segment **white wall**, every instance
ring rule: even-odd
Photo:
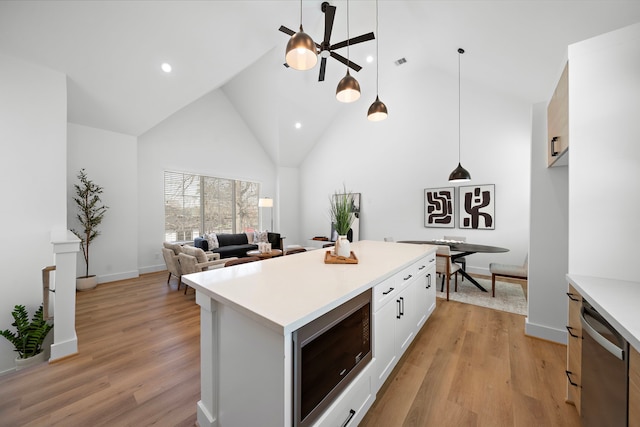
[[[42,268],[54,264],[53,253],[50,237],[52,230],[63,231],[66,227],[66,78],[61,73],[0,54],[0,139],[4,153],[0,158],[0,172],[6,204],[0,212],[0,217],[5,226],[0,253],[3,277],[0,286],[0,329],[11,328],[12,319],[10,312],[16,304],[24,304],[31,314],[42,302]],[[2,338],[0,342],[0,372],[13,369],[16,354],[8,341]]]
[[[145,272],[166,269],[160,251],[164,237],[164,170],[179,171],[219,177],[261,182],[261,195],[273,195],[276,191],[276,168],[269,157],[221,90],[215,90],[174,114],[138,138],[138,263],[141,272]]]
[[[569,171],[569,274],[638,281],[638,275],[633,262],[629,262],[629,255],[635,253],[640,235],[640,222],[638,216],[640,200],[640,23],[595,38],[571,45],[569,51],[570,166]]]
[[[278,188],[276,197],[274,201],[278,209],[274,208],[276,225],[274,229],[282,234],[285,238],[284,242],[285,246],[297,244],[304,246],[306,238],[300,234],[300,207],[299,203],[300,187],[300,172],[298,168],[283,167],[279,167],[277,183]]]
[[[138,210],[137,167],[137,139],[131,136],[75,124],[68,124],[68,131],[67,206],[69,227],[79,229],[79,224],[76,219],[77,209],[72,199],[75,195],[74,184],[78,183],[77,175],[80,169],[84,168],[90,180],[104,188],[101,198],[104,204],[109,207],[99,228],[101,234],[91,243],[89,255],[89,274],[97,275],[100,283],[134,277],[138,276],[137,247]],[[85,261],[80,251],[77,262],[78,276],[85,275]]]
[[[461,162],[472,175],[471,185],[496,184],[496,229],[491,231],[430,228],[424,228],[424,188],[451,187],[447,180],[450,173],[458,164],[458,78],[434,69],[414,70],[419,76],[403,75],[412,71],[399,71],[385,82],[381,97],[390,111],[386,121],[371,123],[366,118],[366,111],[373,98],[364,96],[354,104],[344,106],[344,114],[331,125],[301,166],[301,231],[306,238],[329,234],[328,197],[345,184],[348,190],[362,194],[360,239],[381,240],[389,235],[398,240],[416,240],[440,238],[447,234],[465,235],[470,242],[508,247],[511,251],[503,254],[478,254],[468,257],[467,266],[472,271],[487,273],[489,262],[521,263],[528,249],[529,235],[530,105],[462,79],[462,125]],[[407,88],[406,81],[412,81],[412,86]]]
[[[565,276],[568,271],[568,167],[547,167],[547,102],[533,105],[532,116],[531,197],[530,249],[528,287],[528,315],[525,326],[525,332],[529,335],[566,344],[566,325],[568,313],[568,307],[566,295],[567,287]]]

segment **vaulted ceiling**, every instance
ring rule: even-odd
[[[178,110],[214,89],[222,88],[276,164],[296,167],[342,108],[361,108],[363,117],[375,96],[375,62],[369,64],[365,57],[376,54],[375,40],[349,47],[350,59],[365,67],[356,75],[364,91],[358,107],[346,107],[335,100],[335,87],[347,68],[333,59],[329,59],[325,81],[318,83],[318,68],[305,72],[284,68],[284,50],[289,37],[277,30],[282,25],[298,30],[301,4],[296,1],[232,1],[0,1],[0,53],[20,58],[63,72],[68,76],[68,121],[136,136],[142,134]],[[640,1],[513,0],[421,1],[379,0],[379,41],[381,88],[386,79],[398,78],[394,61],[402,57],[413,70],[430,67],[457,75],[457,47],[465,47],[464,70],[466,78],[530,103],[547,100],[558,77],[569,44],[640,21]],[[351,37],[376,30],[375,0],[353,0],[349,2],[349,33]],[[319,0],[303,1],[303,23],[306,32],[318,43],[323,37],[324,17]],[[337,8],[332,43],[347,39],[347,1],[331,1]],[[162,62],[172,63],[173,70],[169,75],[159,70]],[[294,129],[294,122],[302,123],[302,129]],[[338,52],[346,56],[346,48]]]

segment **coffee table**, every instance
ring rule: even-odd
[[[247,252],[247,256],[253,256],[258,257],[262,259],[266,259],[276,257],[282,256],[283,254],[282,250],[277,249],[273,249],[269,252],[261,252],[258,250],[251,250]]]

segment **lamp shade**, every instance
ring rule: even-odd
[[[261,207],[273,207],[273,199],[271,198],[260,198],[259,201],[258,206]]]
[[[315,44],[311,37],[304,32],[301,24],[300,29],[301,30],[292,36],[287,44],[285,58],[288,65],[297,70],[307,70],[313,68],[317,62],[317,54]]]
[[[371,105],[368,110],[368,116],[367,116],[370,121],[380,121],[386,119],[388,115],[387,108],[385,104],[379,100],[379,96],[376,96],[376,100]]]
[[[336,90],[336,97],[338,101],[346,103],[354,102],[360,98],[360,86],[356,79],[351,76],[347,68],[347,73],[339,83]]]
[[[457,167],[450,173],[448,181],[451,182],[463,182],[471,180],[471,177],[469,172],[461,166],[460,162]]]

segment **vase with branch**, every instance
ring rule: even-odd
[[[95,275],[89,275],[89,268],[90,254],[89,249],[91,244],[100,234],[98,228],[101,223],[108,208],[102,202],[100,196],[103,192],[103,187],[99,186],[89,179],[84,169],[81,169],[77,176],[79,183],[74,184],[75,192],[74,202],[78,211],[76,217],[80,224],[80,228],[71,230],[80,240],[82,250],[85,263],[85,275],[77,278],[77,286],[78,290],[84,290],[94,288],[97,284],[97,279]]]
[[[336,255],[342,257],[349,258],[351,254],[349,241],[347,235],[351,227],[354,220],[353,205],[353,194],[347,191],[344,185],[342,193],[336,191],[330,201],[330,214],[332,223],[338,235],[334,249]]]

